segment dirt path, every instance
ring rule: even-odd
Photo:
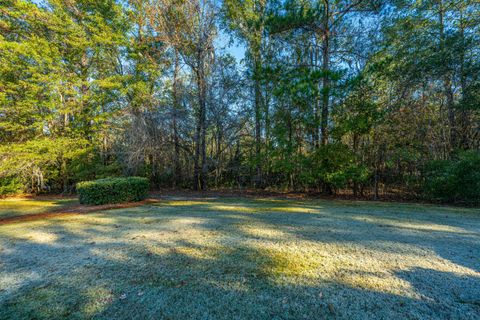
[[[124,208],[128,208],[140,206],[147,204],[160,202],[160,200],[156,199],[148,199],[138,202],[131,202],[115,204],[96,205],[98,206],[90,205],[80,205],[82,204],[69,205],[61,208],[55,209],[49,211],[27,215],[2,218],[0,218],[0,225],[4,225],[9,224],[20,222],[37,220],[49,218],[53,218],[74,215],[87,214],[93,212],[103,211],[107,210]]]

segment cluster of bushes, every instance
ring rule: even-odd
[[[480,204],[480,152],[476,151],[467,151],[459,154],[451,160],[434,161],[429,163],[426,169],[425,176],[425,192],[430,199],[446,202],[451,202],[471,204]]]
[[[123,173],[118,162],[113,159],[103,160],[98,150],[92,146],[90,142],[82,139],[62,138],[51,139],[44,138],[36,140],[0,145],[0,196],[5,195],[23,193],[73,193],[76,182],[121,175]]]
[[[98,205],[102,204],[135,201],[140,201],[146,198],[149,190],[149,179],[138,177],[128,177],[126,178],[108,178],[91,181],[80,182],[76,186],[80,203],[85,204],[93,204]]]
[[[117,159],[103,159],[99,152],[85,141],[58,138],[54,140],[44,139],[0,146],[0,196],[21,193],[70,193],[75,191],[75,182],[121,175],[125,173]],[[321,190],[332,193],[348,188],[352,189],[354,194],[361,194],[375,186],[373,164],[367,159],[362,161],[344,144],[338,143],[322,146],[308,156],[303,155],[292,156],[289,148],[271,150],[270,156],[273,160],[268,171],[263,173],[263,185],[257,184],[252,173],[255,169],[257,163],[246,163],[240,156],[232,160],[226,173],[220,181],[218,185],[246,186],[250,183],[258,187],[272,186],[294,190]],[[416,196],[429,200],[451,203],[480,204],[480,151],[464,151],[447,160],[429,162],[421,174],[416,170],[410,170],[411,175],[400,174],[419,158],[413,153],[405,152],[387,161],[394,167],[384,167],[380,173],[383,183],[391,185],[397,183],[412,190]],[[143,170],[137,170],[136,174],[150,177],[150,179],[134,177],[130,178],[109,178],[93,181],[78,183],[77,188],[82,203],[99,204],[141,200],[146,197],[150,181],[155,184],[172,182],[175,178],[172,170],[165,168],[161,174],[151,174],[154,169],[146,166]],[[189,179],[183,179],[184,183],[190,183]]]
[[[367,166],[360,163],[353,152],[350,151],[346,145],[339,143],[321,146],[309,154],[291,155],[288,148],[276,152],[272,152],[270,156],[273,160],[270,168],[270,172],[264,174],[263,178],[267,185],[288,190],[321,190],[326,193],[334,193],[342,189],[351,188],[355,192],[361,189],[367,184],[372,175],[372,171]]]

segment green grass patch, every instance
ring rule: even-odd
[[[0,199],[0,218],[6,218],[10,217],[41,213],[60,209],[67,206],[74,204],[78,204],[78,200],[75,198],[45,198],[12,198]]]

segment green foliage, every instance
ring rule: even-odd
[[[476,151],[461,152],[456,158],[451,160],[437,161],[433,161],[428,164],[425,174],[425,190],[428,196],[434,199],[446,202],[460,202],[472,204],[480,203],[480,152]]]
[[[356,163],[355,158],[353,154],[346,145],[340,144],[331,144],[320,147],[313,155],[313,162],[312,175],[317,178],[320,183],[324,185],[327,190],[332,189],[334,190],[350,186],[354,183],[358,183],[361,184],[367,182],[371,175],[371,171],[364,165]]]
[[[5,177],[1,179],[0,180],[0,196],[5,195],[16,194],[21,192],[23,188],[23,184],[21,183],[20,179],[14,176],[9,176],[11,177]]]
[[[22,143],[11,143],[0,146],[0,184],[12,193],[14,189],[20,192],[42,193],[49,192],[71,192],[75,183],[79,181],[112,176],[121,174],[121,169],[117,161],[106,162],[102,160],[99,154],[88,141],[81,139],[73,139],[65,138],[49,139],[42,139],[32,140]],[[9,181],[16,181],[13,185]]]
[[[480,26],[478,1],[466,0],[451,6],[449,1],[389,1],[386,10],[381,10],[381,1],[224,0],[219,8],[212,1],[192,0],[116,1],[8,0],[2,2],[0,12],[0,194],[20,192],[73,192],[76,182],[126,175],[146,176],[153,185],[179,188],[186,185],[252,187],[292,190],[323,190],[330,193],[352,188],[354,194],[389,195],[394,193],[418,196],[424,190],[430,197],[444,201],[476,201],[478,187],[474,152],[455,155],[456,150],[479,150],[478,127],[480,120],[480,65],[479,60]],[[219,18],[245,51],[245,58],[239,64],[220,47],[228,44],[214,40]],[[429,163],[427,172],[421,171],[431,159],[451,159],[447,161]]]
[[[111,203],[116,203],[134,201],[141,201],[147,197],[149,188],[149,183],[148,179],[139,177],[128,177],[124,178],[108,178],[91,181],[78,182],[76,186],[79,197],[79,201],[83,204],[93,204],[97,205]]]
[[[338,108],[334,110],[333,115],[336,122],[334,133],[338,135],[344,135],[349,134],[358,136],[369,133],[375,125],[381,122],[382,114],[373,99],[373,90],[366,80],[360,78],[353,79],[350,84],[351,88],[351,93],[347,96],[342,104]]]
[[[66,138],[51,139],[43,138],[45,139],[32,140],[22,143],[12,143],[0,146],[0,180],[7,180],[12,177],[15,177],[16,184],[22,184],[22,190],[28,192],[36,192],[61,191],[69,182],[69,177],[70,165],[77,159],[81,157],[87,157],[92,154],[92,150],[87,141],[80,139],[75,140]]]
[[[18,0],[4,2],[0,11],[0,139],[0,182],[5,191],[46,192],[69,192],[76,181],[95,178],[120,170],[104,170],[117,162],[112,159],[99,159],[99,141],[107,142],[109,125],[108,121],[118,109],[124,77],[118,74],[115,64],[110,62],[119,59],[119,50],[125,39],[125,33],[128,27],[120,6],[112,0],[100,1],[81,1],[69,2],[52,0],[43,2],[39,5],[30,1]],[[15,177],[15,187],[10,187],[10,177]]]

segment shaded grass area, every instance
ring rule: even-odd
[[[0,318],[11,319],[245,319],[388,319],[478,319],[480,312],[480,210],[383,203],[302,200],[218,198],[195,199],[169,198],[157,203],[140,207],[99,212],[83,216],[62,217],[0,226]]]
[[[34,198],[12,198],[0,199],[0,219],[13,217],[18,216],[23,216],[32,214],[36,214],[46,212],[55,211],[66,207],[71,205],[78,204],[78,200],[75,198],[44,197],[36,197]]]

